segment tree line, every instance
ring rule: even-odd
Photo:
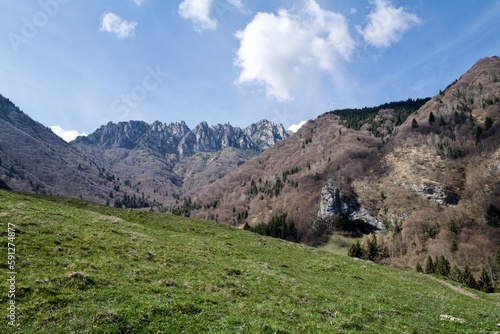
[[[243,229],[262,235],[269,236],[290,241],[297,242],[298,240],[298,235],[297,230],[293,221],[287,221],[287,212],[277,216],[272,217],[268,223],[261,223],[253,227],[249,226],[246,222]]]

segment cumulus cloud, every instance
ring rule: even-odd
[[[201,29],[209,29],[214,30],[217,26],[217,20],[210,17],[210,9],[212,4],[212,0],[185,0],[179,5],[178,10],[179,14],[185,19],[191,20],[194,22],[196,30],[201,31]]]
[[[303,125],[307,123],[307,121],[302,121],[298,124],[292,124],[288,129],[288,131],[294,132],[294,133],[298,131]]]
[[[349,32],[347,21],[343,15],[323,9],[313,0],[307,0],[303,9],[297,15],[284,9],[280,9],[277,14],[271,13],[257,13],[251,22],[242,30],[237,31],[235,35],[239,40],[240,44],[235,61],[235,65],[240,68],[240,74],[236,81],[237,84],[252,83],[264,86],[268,96],[276,98],[280,102],[291,100],[291,90],[298,83],[304,71],[312,66],[318,69],[331,72],[337,59],[349,60],[355,47],[355,43]]]
[[[135,28],[137,23],[134,21],[129,22],[121,18],[121,17],[114,13],[109,12],[103,15],[102,18],[101,31],[104,31],[115,34],[119,39],[125,39],[131,37],[135,35]]]
[[[368,23],[365,28],[357,27],[357,29],[367,43],[378,48],[387,47],[394,43],[398,42],[406,31],[412,27],[421,23],[421,21],[416,15],[406,12],[403,7],[396,8],[387,0],[373,0],[372,3],[375,6],[368,16]]]
[[[64,141],[69,142],[75,139],[76,137],[81,136],[87,136],[87,134],[83,133],[79,133],[78,131],[74,130],[66,130],[62,129],[59,125],[55,125],[50,127],[50,128],[57,136],[61,137]]]

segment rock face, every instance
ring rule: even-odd
[[[347,197],[341,198],[343,197],[340,190],[337,186],[334,180],[331,177],[321,191],[320,206],[318,214],[319,222],[327,222],[327,228],[333,228],[332,223],[336,217],[343,215],[351,222],[357,221],[361,221],[373,227],[378,232],[386,230],[383,223],[372,216],[370,214],[366,209],[360,207],[359,203],[356,201]]]
[[[86,137],[79,137],[73,143],[77,145],[95,146],[101,148],[123,148],[128,149],[145,148],[150,149],[163,155],[174,154],[180,157],[185,156],[191,156],[197,153],[206,152],[216,152],[229,147],[245,150],[252,150],[260,152],[275,144],[276,142],[289,136],[283,126],[266,120],[262,120],[244,129],[227,124],[211,126],[204,121],[191,130],[184,122],[167,124],[156,121],[151,124],[141,121],[120,122],[116,124],[111,122],[101,127],[93,133]]]
[[[329,179],[328,183],[323,187],[321,191],[320,208],[318,214],[318,218],[323,219],[327,219],[332,218],[338,216],[342,214],[350,214],[350,209],[347,203],[346,203],[341,200],[340,189],[336,185],[333,179]]]
[[[289,137],[289,135],[285,129],[281,124],[274,123],[267,120],[262,120],[249,126],[243,130],[244,134],[250,138],[257,144],[257,146],[264,150],[275,144],[279,140]]]
[[[451,205],[457,205],[459,201],[459,195],[452,191],[447,189],[443,189],[443,188],[436,184],[430,183],[423,183],[419,184],[412,184],[411,187],[413,191],[426,198],[430,200],[434,200],[437,204],[442,205],[442,204]]]

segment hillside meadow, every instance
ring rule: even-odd
[[[111,208],[80,200],[0,191],[1,297],[1,333],[275,333],[493,333],[500,330],[500,297],[496,294],[486,294],[410,271],[391,268],[306,246],[261,236],[225,225],[164,214]],[[11,241],[15,243],[15,299],[8,296],[10,286],[7,247]],[[15,330],[9,323],[7,306],[14,299],[16,308]],[[15,224],[15,239],[8,241],[8,223]]]

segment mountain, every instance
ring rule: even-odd
[[[327,113],[304,125],[297,133],[275,145],[193,196],[190,214],[195,217],[212,219],[238,226],[257,226],[283,214],[296,226],[301,243],[324,244],[332,230],[359,236],[370,231],[380,231],[378,261],[395,265],[414,267],[418,263],[423,264],[427,256],[438,257],[442,255],[458,266],[469,265],[477,274],[500,245],[500,128],[500,57],[481,59],[465,74],[433,98],[416,101],[411,100],[352,112],[336,111]]]
[[[116,124],[110,122],[88,136],[77,138],[71,145],[96,161],[110,173],[119,176],[123,185],[121,189],[129,189],[152,202],[156,202],[162,207],[175,205],[181,197],[186,197],[223,176],[229,171],[242,164],[282,139],[289,136],[283,125],[263,120],[244,129],[227,124],[211,126],[204,122],[191,129],[183,122],[167,124],[158,121],[150,124],[140,121],[121,122]]]
[[[283,126],[266,120],[262,120],[244,129],[234,127],[229,124],[211,126],[206,122],[201,123],[191,130],[184,122],[167,124],[157,121],[151,124],[141,121],[120,122],[116,124],[111,122],[103,126],[88,136],[81,136],[74,141],[73,145],[86,145],[106,149],[114,148],[135,149],[148,149],[162,155],[174,154],[178,157],[191,156],[197,153],[206,152],[216,152],[229,147],[245,150],[252,150],[260,152],[273,145],[278,141],[289,136]]]
[[[7,232],[7,224],[15,224],[9,234],[15,233],[16,256],[15,297],[3,292],[0,299],[6,310],[15,301],[15,320],[7,316],[0,324],[1,333],[159,333],[351,333],[356,332],[379,333],[492,333],[498,330],[500,296],[467,289],[430,276],[393,268],[329,253],[322,250],[253,234],[223,225],[161,213],[116,209],[76,199],[0,191],[0,222]],[[1,264],[0,279],[12,283],[6,262]],[[9,321],[20,325],[12,330]]]
[[[211,126],[204,122],[191,129],[183,122],[170,124],[135,121],[106,124],[88,136],[67,144],[42,125],[34,121],[2,96],[0,103],[0,187],[84,198],[118,207],[147,208],[216,221],[313,245],[328,244],[332,234],[359,237],[375,231],[378,237],[363,237],[361,245],[365,251],[363,257],[397,266],[420,266],[429,258],[444,258],[460,268],[468,268],[476,274],[493,267],[491,260],[498,251],[500,242],[500,57],[491,57],[480,60],[466,73],[432,98],[387,103],[373,108],[331,111],[307,122],[297,133],[289,136],[281,125],[263,121],[242,129],[228,124]]]
[[[33,120],[5,97],[0,96],[0,188],[77,197],[123,207],[139,208],[144,207],[161,210],[174,206],[184,197],[213,182],[280,140],[289,136],[282,125],[263,120],[244,129],[227,124],[210,126],[205,121],[191,130],[184,122],[168,124],[157,122],[150,124],[140,121],[109,123],[101,127],[87,137],[79,137],[69,145],[43,125]]]
[[[32,119],[18,108],[8,99],[0,95],[0,183],[6,188],[31,192],[54,194],[72,197],[80,197],[91,200],[104,203],[107,195],[114,186],[104,181],[102,177],[102,172],[97,164],[92,160],[84,156],[76,149],[62,140],[49,129]]]

